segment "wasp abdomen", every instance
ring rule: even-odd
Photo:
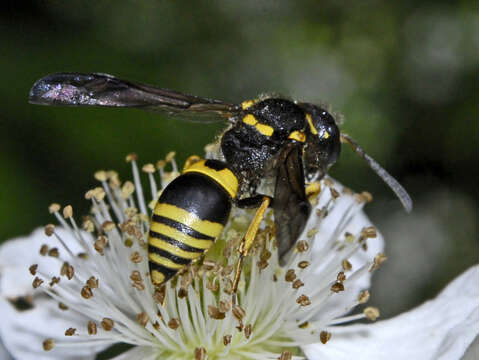
[[[197,172],[193,169],[180,176],[170,183],[161,195],[155,208],[150,226],[148,252],[151,277],[153,285],[159,285],[167,281],[181,269],[200,256],[212,246],[215,240],[220,234],[229,217],[232,199],[231,195],[216,178],[217,173],[228,171],[228,169],[216,169],[205,166],[203,161]]]

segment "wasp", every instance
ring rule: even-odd
[[[179,271],[208,250],[219,236],[228,220],[233,205],[244,208],[258,208],[239,247],[239,255],[232,292],[236,292],[243,262],[253,244],[261,222],[268,208],[273,208],[279,258],[283,258],[293,246],[304,228],[311,211],[311,206],[307,197],[306,180],[323,179],[331,165],[335,163],[340,153],[341,143],[346,143],[385,181],[398,197],[408,213],[412,208],[412,201],[404,188],[357,144],[350,136],[340,131],[333,116],[320,106],[277,97],[264,97],[233,104],[217,100],[199,97],[153,86],[122,80],[108,74],[56,73],[38,80],[31,89],[29,100],[32,104],[139,108],[161,112],[198,121],[222,120],[230,123],[220,136],[221,159],[201,159],[193,156],[187,160],[183,173],[168,185],[161,194],[152,214],[148,238],[148,256],[152,283],[156,286],[162,285]],[[259,193],[258,188],[264,179],[269,179],[274,184],[272,194]]]

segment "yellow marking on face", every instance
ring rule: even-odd
[[[306,141],[306,137],[304,133],[305,132],[299,131],[294,131],[288,136],[288,140],[289,139],[295,140],[299,142],[304,142]]]
[[[157,264],[167,267],[167,268],[175,270],[183,268],[185,265],[180,264],[176,264],[176,263],[162,256],[155,253],[149,253],[148,256],[149,260],[154,263]]]
[[[223,225],[219,223],[213,222],[206,220],[202,220],[194,214],[187,211],[174,205],[169,204],[165,203],[158,203],[155,208],[154,211],[155,214],[174,220],[180,223],[188,226],[197,231],[201,233],[216,238],[220,234],[223,229]]]
[[[258,122],[254,115],[250,114],[248,114],[243,118],[243,122],[246,124],[251,125],[253,126],[257,124]]]
[[[233,200],[236,196],[238,189],[238,180],[232,171],[227,168],[220,170],[216,170],[205,165],[206,160],[202,160],[195,163],[191,165],[188,169],[184,170],[183,174],[190,172],[196,172],[201,173],[211,178],[221,185],[230,195]]]
[[[165,278],[164,274],[157,270],[153,270],[151,273],[151,276],[152,282],[154,285],[158,285],[162,284]]]
[[[150,237],[148,241],[148,243],[156,248],[158,248],[162,250],[164,250],[172,254],[185,259],[195,259],[203,255],[201,254],[203,253],[195,252],[189,252],[184,250],[161,239]]]
[[[241,104],[242,109],[245,110],[254,105],[257,101],[258,100],[246,100],[245,102],[244,100]]]
[[[260,133],[263,135],[267,136],[271,136],[274,132],[274,131],[273,127],[263,124],[259,123],[255,125],[255,127],[258,131]]]
[[[327,139],[331,136],[330,135],[328,131],[324,131],[323,137],[326,139]]]
[[[310,114],[306,114],[306,116],[305,116],[310,128],[311,133],[317,136],[318,132],[313,123],[312,118]]]
[[[205,250],[210,248],[214,242],[211,240],[197,239],[188,235],[187,235],[176,229],[160,223],[152,221],[150,225],[150,229],[155,232],[159,233],[174,239],[181,242],[185,244],[196,248]],[[149,239],[153,244],[153,238],[151,237]]]

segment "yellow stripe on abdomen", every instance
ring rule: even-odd
[[[195,215],[185,210],[174,205],[169,204],[165,203],[158,203],[155,208],[154,211],[155,214],[174,220],[180,223],[188,226],[197,231],[201,233],[215,238],[219,236],[223,228],[222,224],[206,220],[202,220]]]
[[[151,237],[149,237],[149,239],[148,243],[153,246],[157,248],[168,252],[176,256],[186,259],[190,259],[192,260],[197,258],[203,255],[203,252],[191,252],[180,249],[179,247],[171,244],[163,240],[157,238]]]
[[[166,267],[173,270],[178,270],[184,267],[186,265],[181,264],[177,264],[174,262],[160,255],[151,252],[147,254],[150,261],[155,263]]]
[[[150,230],[164,235],[174,239],[185,244],[196,248],[205,250],[210,248],[213,244],[213,240],[202,240],[191,237],[185,234],[178,230],[163,224],[156,222],[152,222],[150,226]]]

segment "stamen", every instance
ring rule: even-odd
[[[112,319],[108,318],[103,318],[102,322],[101,320],[101,325],[105,331],[111,331],[113,329],[114,325],[114,321]]]
[[[43,343],[43,348],[45,351],[49,351],[53,349],[55,345],[55,343],[53,339],[46,339]]]
[[[364,314],[369,320],[374,321],[380,316],[380,314],[379,309],[378,309],[375,307],[368,307],[364,309]]]
[[[97,326],[95,322],[91,321],[89,321],[87,326],[88,334],[91,335],[96,335],[97,333]]]

